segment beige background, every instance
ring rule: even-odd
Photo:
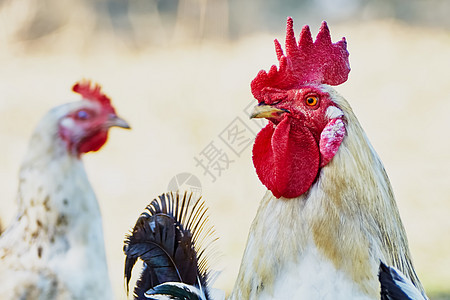
[[[229,292],[234,284],[249,227],[265,189],[256,177],[251,160],[251,146],[246,148],[239,158],[217,137],[237,117],[255,131],[256,124],[246,118],[243,111],[252,100],[249,84],[260,69],[268,69],[276,60],[273,45],[274,37],[284,39],[284,21],[280,22],[277,32],[253,32],[234,39],[219,37],[202,38],[183,31],[183,26],[175,27],[175,34],[168,38],[161,29],[152,42],[132,47],[109,31],[96,32],[88,10],[74,6],[68,22],[57,30],[37,39],[19,39],[15,34],[20,18],[10,17],[14,7],[10,6],[1,13],[0,72],[0,217],[4,227],[13,217],[18,168],[27,146],[27,141],[36,123],[47,110],[54,106],[77,98],[70,91],[72,84],[82,78],[90,78],[102,84],[105,92],[112,98],[118,113],[131,123],[133,131],[112,129],[108,144],[98,153],[84,155],[86,168],[101,205],[111,278],[118,299],[124,299],[122,240],[144,207],[156,196],[166,191],[169,182],[177,173],[190,172],[200,178],[204,197],[210,207],[211,220],[220,238],[217,245],[221,253],[212,268],[223,270],[214,285]],[[384,163],[393,185],[404,224],[407,230],[417,272],[430,293],[450,293],[450,124],[450,88],[448,71],[450,67],[450,32],[439,28],[412,26],[393,19],[363,21],[329,22],[334,42],[343,36],[347,38],[352,70],[348,82],[336,88],[349,101]],[[233,161],[213,183],[194,161],[211,141],[220,147]],[[304,22],[294,18],[297,36]],[[314,36],[318,30],[317,21],[311,29]]]

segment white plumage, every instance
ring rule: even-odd
[[[116,121],[92,129],[86,119],[81,120],[74,117],[74,112],[85,111],[94,112],[96,117],[103,113],[104,105],[89,98],[84,100],[59,106],[47,113],[36,128],[30,140],[29,146],[19,172],[19,184],[17,198],[18,212],[16,218],[0,237],[0,299],[109,299],[113,297],[107,267],[100,210],[96,197],[87,177],[80,155],[68,147],[68,142],[61,137],[61,128],[66,128],[69,119],[74,119],[76,124],[71,124],[71,131],[80,143],[86,142],[92,136],[113,126],[127,127],[126,123],[116,116],[110,115],[109,119]]]
[[[308,192],[298,197],[290,199],[284,198],[277,199],[269,190],[262,200],[251,228],[237,281],[230,299],[283,299],[289,295],[292,299],[371,299],[379,299],[380,287],[377,276],[379,261],[398,262],[419,288],[422,288],[412,266],[404,229],[400,220],[390,184],[382,163],[370,143],[347,102],[330,87],[323,87],[340,107],[347,121],[347,134],[333,160],[326,166],[321,169],[317,179]]]

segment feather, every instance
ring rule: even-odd
[[[381,287],[381,300],[423,300],[427,299],[426,296],[419,292],[419,291],[408,278],[407,278],[398,270],[393,267],[389,267],[380,261],[379,274],[378,274]]]
[[[144,267],[134,289],[134,299],[147,299],[145,293],[159,293],[166,290],[168,286],[163,284],[170,282],[172,286],[176,283],[180,283],[198,288],[208,286],[208,272],[209,245],[214,241],[214,229],[208,224],[207,209],[201,198],[194,200],[191,194],[178,195],[180,194],[166,193],[153,200],[138,219],[132,231],[125,239],[124,252],[126,256],[125,265],[125,276],[127,291],[128,293],[132,270],[138,259],[144,261]],[[205,299],[208,299],[207,290],[203,288]]]
[[[182,283],[176,282],[166,282],[168,283],[161,284],[149,290],[144,294],[147,299],[161,300],[168,299],[193,300],[206,300],[205,296],[202,290],[196,287]]]

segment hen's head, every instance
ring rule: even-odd
[[[59,119],[58,128],[59,135],[66,145],[68,152],[78,157],[84,153],[98,150],[106,143],[109,129],[114,126],[125,128],[130,128],[127,122],[119,117],[117,115],[109,97],[103,94],[99,85],[91,86],[90,81],[81,81],[73,86],[72,90],[82,96],[82,100],[76,103],[72,103],[68,106],[69,111],[65,113],[63,117]]]
[[[258,176],[264,185],[277,197],[293,198],[301,195],[309,189],[317,177],[319,170],[333,158],[346,134],[344,115],[342,111],[334,101],[329,85],[337,85],[346,81],[350,70],[345,39],[332,44],[327,24],[323,23],[315,42],[313,42],[309,28],[303,27],[298,44],[294,36],[292,18],[287,19],[286,54],[284,54],[279,42],[275,40],[276,53],[280,64],[279,68],[272,66],[269,72],[260,71],[251,84],[252,92],[259,103],[255,108],[252,118],[267,118],[270,122],[257,136],[253,150],[253,160]]]

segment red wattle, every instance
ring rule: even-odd
[[[296,126],[291,118],[286,117],[275,127],[271,122],[257,135],[253,149],[253,162],[258,176],[261,181],[273,194],[277,198],[283,197],[288,198],[294,198],[300,196],[308,190],[316,178],[319,169],[320,155],[319,149],[317,143],[309,130],[302,126]],[[295,126],[295,129],[290,128]]]
[[[87,137],[80,141],[78,145],[77,152],[80,156],[80,154],[89,152],[93,151],[93,152],[97,151],[106,143],[108,136],[108,131],[104,130],[101,130],[95,134]]]

